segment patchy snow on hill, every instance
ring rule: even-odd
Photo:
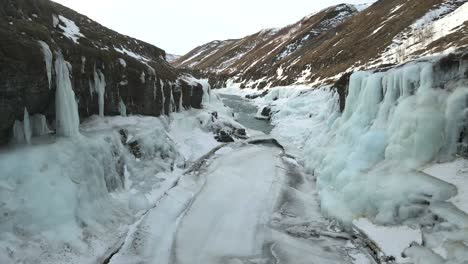
[[[424,51],[422,55],[435,54],[430,50],[425,50],[429,44],[454,32],[459,27],[463,25],[468,19],[468,3],[464,3],[460,7],[459,4],[465,1],[456,0],[452,0],[441,4],[440,6],[427,12],[427,13],[417,20],[406,30],[397,35],[393,40],[391,45],[387,48],[380,58],[368,64],[369,65],[384,63],[399,63],[411,60],[415,58],[412,54],[422,50]],[[447,51],[452,51],[457,47],[452,45],[447,47]]]
[[[176,55],[167,53],[166,56],[166,61],[170,63],[175,61],[181,57],[180,55]]]
[[[151,60],[147,58],[130,50],[129,50],[124,47],[115,47],[114,45],[114,50],[118,52],[126,55],[136,59],[137,60],[146,64],[146,63]]]
[[[59,19],[61,23],[58,23],[59,28],[63,30],[63,35],[68,38],[72,40],[73,40],[74,43],[78,44],[78,40],[80,37],[84,37],[84,35],[80,33],[80,29],[79,28],[75,23],[75,22],[59,14],[58,19]]]

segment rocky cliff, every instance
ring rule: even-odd
[[[193,79],[188,72],[183,73],[167,63],[165,51],[149,44],[118,33],[102,26],[86,17],[63,6],[48,0],[5,0],[0,3],[0,144],[6,143],[11,139],[15,120],[22,120],[26,109],[29,115],[42,114],[48,119],[47,125],[53,128],[56,113],[57,63],[59,57],[64,57],[71,76],[71,81],[78,105],[80,119],[96,114],[104,115],[139,114],[156,116],[179,110],[180,106],[200,108],[203,92],[202,84]]]

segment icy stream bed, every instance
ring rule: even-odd
[[[248,128],[255,130],[260,131],[266,134],[270,134],[270,133],[273,128],[269,121],[256,119],[255,116],[258,110],[257,106],[250,101],[242,97],[237,95],[223,94],[218,94],[222,99],[223,103],[229,107],[235,112],[235,116],[238,122]]]

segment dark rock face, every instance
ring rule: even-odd
[[[222,143],[230,142],[234,142],[234,140],[231,135],[229,135],[226,131],[222,130],[221,129],[215,137],[215,139],[219,142],[224,142]]]
[[[71,66],[71,79],[79,110],[80,120],[99,113],[99,100],[97,84],[105,82],[104,105],[104,115],[120,115],[121,101],[125,106],[127,114],[140,114],[157,116],[179,110],[179,99],[183,97],[183,108],[201,108],[203,89],[202,85],[185,82],[184,78],[188,73],[183,74],[168,64],[165,59],[165,51],[146,43],[117,33],[100,25],[84,16],[48,0],[2,0],[0,6],[0,144],[8,142],[12,134],[11,129],[15,120],[22,120],[25,107],[30,114],[44,114],[51,125],[55,117],[55,100],[56,80],[54,63],[58,53],[62,53],[64,58]],[[44,53],[39,41],[46,43],[52,54],[52,64],[50,86]],[[79,29],[79,33],[69,33],[71,28],[75,27]]]
[[[348,73],[343,74],[341,77],[333,86],[332,89],[336,91],[338,93],[339,97],[340,112],[344,112],[346,102],[346,98],[348,94],[349,83],[350,77],[352,74],[352,72]]]
[[[264,107],[261,112],[261,115],[265,117],[270,118],[271,116],[271,108],[269,107]]]
[[[263,91],[263,92],[259,94],[254,94],[244,96],[248,99],[255,99],[261,97],[261,98],[266,96],[269,92],[269,90],[267,90]]]

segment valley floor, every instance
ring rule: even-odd
[[[336,95],[325,88],[312,90],[308,87],[273,87],[266,96],[249,101],[239,97],[256,91],[229,89],[214,91],[204,101],[204,110],[193,109],[158,118],[142,116],[116,117],[93,117],[80,124],[80,134],[73,138],[62,138],[51,135],[33,139],[29,145],[14,145],[0,152],[0,166],[4,172],[0,178],[0,222],[0,263],[177,264],[253,264],[349,263],[356,264],[395,263],[435,264],[463,263],[468,219],[466,213],[466,162],[462,159],[449,163],[428,163],[424,166],[399,171],[390,160],[382,160],[381,165],[369,170],[364,162],[374,162],[368,152],[374,151],[377,140],[367,143],[365,137],[347,149],[336,148],[353,142],[347,138],[335,145],[329,143],[342,133],[331,132],[342,117],[338,115]],[[334,173],[335,168],[344,169],[354,179],[327,182],[323,186],[324,172]],[[264,106],[270,107],[272,128],[265,120],[258,120]],[[221,136],[220,130],[235,138],[234,142],[220,143],[213,138]],[[230,101],[232,109],[226,107],[221,98]],[[360,165],[356,174],[352,174],[355,163]],[[337,193],[334,188],[348,187]],[[340,164],[341,160],[354,162]]]
[[[330,223],[321,216],[311,177],[302,172],[302,167],[293,159],[287,157],[279,147],[268,145],[256,145],[245,143],[233,143],[218,150],[207,161],[200,171],[184,175],[175,187],[169,190],[163,198],[141,219],[127,238],[124,245],[111,259],[110,264],[151,263],[214,263],[308,263],[312,260],[318,263],[352,263],[355,258],[365,259],[364,255],[354,248],[345,234],[330,229]]]

